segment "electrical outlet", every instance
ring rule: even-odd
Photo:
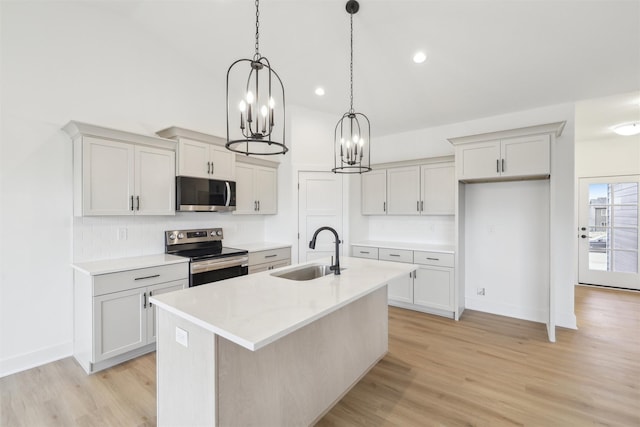
[[[485,296],[485,288],[477,288],[477,295],[481,296]]]
[[[127,240],[127,228],[123,227],[119,227],[117,231],[117,240],[121,241],[126,240]]]
[[[185,330],[178,327],[176,327],[176,332],[175,330],[176,338],[176,342],[188,348],[188,331]]]

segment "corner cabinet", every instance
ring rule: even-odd
[[[453,215],[455,210],[455,172],[454,163],[448,159],[437,158],[436,161],[424,164],[415,164],[404,166],[397,166],[388,163],[384,169],[378,169],[362,176],[362,215]]]
[[[243,159],[236,164],[236,209],[233,214],[252,214],[256,215],[277,214],[277,163],[259,159],[249,158]]]
[[[356,257],[388,261],[418,264],[419,268],[408,275],[397,278],[387,284],[389,305],[400,307],[456,319],[460,316],[456,313],[455,300],[455,283],[454,254],[450,252],[426,251],[378,246],[380,247],[353,245],[352,250],[352,256]],[[404,245],[408,247],[412,245]]]
[[[125,132],[72,121],[63,128],[73,139],[74,147],[74,216],[123,215],[175,215],[175,142],[168,140]]]
[[[78,270],[74,271],[74,356],[87,373],[93,373],[148,352],[155,350],[156,332],[155,309],[149,300],[151,296],[178,290],[188,287],[188,261],[175,264],[164,265],[98,274],[94,274]]]
[[[174,126],[157,132],[159,136],[177,141],[177,175],[183,176],[236,181],[236,157],[235,153],[225,148],[225,139],[215,136]]]

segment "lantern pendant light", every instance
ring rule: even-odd
[[[346,4],[346,10],[350,15],[350,47],[351,51],[350,60],[350,110],[344,114],[337,124],[334,131],[334,167],[331,172],[338,173],[362,173],[371,171],[370,162],[370,122],[366,115],[356,112],[353,107],[353,15],[359,11],[359,3],[354,0],[349,0]]]
[[[288,150],[285,141],[285,94],[282,82],[276,71],[272,68],[267,58],[261,55],[259,51],[259,0],[255,0],[256,14],[255,53],[252,59],[240,59],[234,62],[227,71],[226,88],[227,114],[227,141],[225,145],[228,150],[247,155],[272,155],[285,154]]]

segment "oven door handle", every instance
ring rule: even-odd
[[[230,183],[227,181],[225,181],[226,189],[226,197],[225,206],[229,206],[230,204],[231,196],[231,192]]]
[[[244,266],[248,265],[248,256],[244,255],[244,256],[233,257],[225,258],[221,260],[198,261],[191,264],[191,274],[195,274],[204,272],[218,270],[238,266]]]

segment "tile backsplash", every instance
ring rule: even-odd
[[[455,237],[455,227],[454,216],[371,216],[369,219],[369,240],[416,243],[446,244],[453,245]]]
[[[164,234],[165,230],[217,227],[222,227],[224,232],[224,246],[231,246],[235,243],[244,243],[264,240],[264,218],[253,216],[235,216],[229,213],[209,213],[186,212],[177,213],[175,217],[157,216],[131,216],[74,217],[73,228],[73,262],[81,262],[95,260],[137,256],[164,253]]]

